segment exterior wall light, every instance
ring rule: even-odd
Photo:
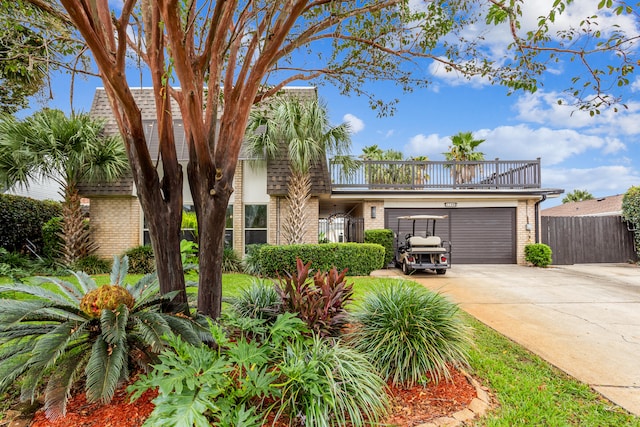
[[[375,219],[376,217],[377,212],[376,211],[376,206],[371,206],[371,208],[370,215],[372,219]]]

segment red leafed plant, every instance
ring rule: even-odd
[[[309,277],[311,262],[304,264],[301,259],[296,258],[297,270],[293,275],[289,274],[285,278],[278,276],[278,283],[276,283],[276,289],[282,301],[284,310],[289,312],[296,313],[309,327],[313,331],[323,337],[334,337],[339,335],[343,328],[348,322],[348,314],[344,306],[352,300],[353,292],[353,285],[345,282],[346,269],[339,273],[335,267],[328,272],[316,272],[311,281]]]

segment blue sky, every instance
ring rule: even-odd
[[[577,189],[587,190],[597,197],[624,193],[631,186],[640,184],[640,72],[636,71],[632,84],[624,92],[627,108],[616,113],[605,109],[600,115],[592,117],[569,106],[558,106],[557,101],[573,76],[585,72],[574,64],[565,61],[557,64],[543,78],[543,85],[535,94],[517,93],[508,97],[506,88],[489,85],[480,79],[464,80],[435,66],[431,61],[419,64],[416,72],[426,73],[432,80],[430,87],[406,95],[390,82],[371,82],[371,88],[386,97],[401,99],[393,117],[377,117],[365,98],[342,96],[335,88],[324,86],[319,87],[319,96],[327,102],[333,123],[348,121],[352,127],[352,152],[358,155],[363,147],[376,144],[383,149],[401,150],[406,156],[426,155],[433,160],[442,160],[452,135],[462,131],[472,131],[475,137],[487,140],[479,147],[487,159],[522,160],[542,158],[542,179],[544,188],[561,188],[568,192]],[[564,28],[567,24],[597,13],[597,0],[582,0],[573,4],[556,23],[556,29]],[[76,81],[74,104],[75,111],[89,111],[95,87],[103,85],[96,78]],[[53,89],[54,99],[47,102],[48,106],[70,111],[68,79],[58,78]],[[553,0],[536,0],[525,5],[523,29],[535,22]],[[500,56],[509,37],[502,27],[485,34],[486,46]],[[600,20],[602,30],[616,24],[639,34],[638,23],[624,18],[610,16]],[[543,208],[561,204],[561,197],[544,202]],[[486,27],[469,29],[470,34],[486,31]],[[42,104],[34,104],[32,108],[41,108]]]

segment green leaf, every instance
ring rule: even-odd
[[[127,352],[126,341],[110,344],[105,341],[102,337],[98,337],[91,350],[91,355],[85,368],[87,401],[91,402],[100,400],[104,403],[108,403],[112,398],[118,383],[121,378],[126,377],[127,363]]]
[[[109,344],[117,344],[126,341],[128,318],[129,320],[129,309],[125,304],[121,304],[116,310],[103,309],[100,316],[101,333],[104,340]]]

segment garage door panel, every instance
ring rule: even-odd
[[[449,220],[439,221],[436,227],[436,233],[444,240],[450,240],[452,244],[451,260],[453,264],[485,263],[489,264],[504,263],[516,263],[515,208],[464,208],[448,209],[393,208],[385,210],[385,219],[387,227],[395,231],[397,228],[399,216],[424,214],[447,215]],[[411,231],[410,223],[401,228],[400,238]]]

